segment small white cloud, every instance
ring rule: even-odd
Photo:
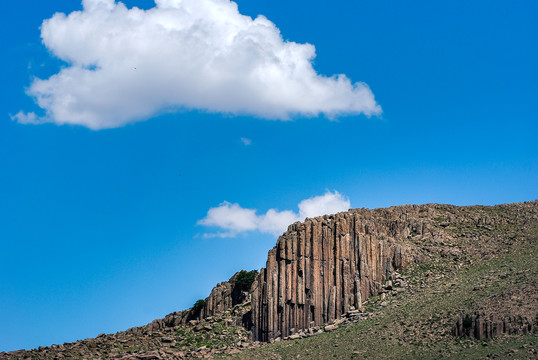
[[[252,144],[252,140],[248,138],[242,137],[240,139],[242,143],[246,146],[248,146]]]
[[[276,235],[281,233],[291,224],[295,222],[300,220],[296,214],[292,211],[287,210],[279,212],[278,210],[274,209],[269,209],[266,214],[258,216],[258,225],[257,230],[264,233],[270,233]]]
[[[334,193],[327,191],[323,196],[317,196],[301,201],[298,206],[300,217],[303,219],[307,217],[311,218],[325,214],[333,214],[338,212],[347,210],[351,207],[349,199],[347,199],[335,190]]]
[[[314,45],[284,41],[277,26],[262,15],[253,19],[240,13],[235,2],[228,0],[155,0],[156,7],[146,10],[126,7],[123,3],[112,0],[82,0],[83,9],[69,14],[58,13],[43,22],[41,32],[42,42],[52,54],[68,64],[49,79],[34,79],[27,92],[46,113],[42,118],[23,113],[14,119],[23,123],[54,122],[58,124],[77,124],[93,129],[111,128],[146,119],[164,112],[171,112],[183,109],[198,109],[211,112],[251,115],[263,118],[287,120],[296,115],[311,117],[324,114],[330,118],[340,115],[358,114],[377,115],[381,110],[368,86],[361,82],[353,83],[343,74],[328,77],[318,74],[311,64],[316,55]]]
[[[259,215],[256,214],[257,210],[242,208],[238,203],[232,204],[226,201],[222,203],[217,207],[210,208],[205,218],[198,221],[199,225],[211,226],[221,228],[223,232],[203,234],[206,238],[215,237],[233,237],[240,233],[250,231],[257,231],[277,235],[283,233],[289,225],[297,221],[301,221],[308,217],[314,217],[344,211],[350,209],[350,201],[336,191],[333,192],[327,191],[324,195],[311,197],[302,201],[298,204],[299,214],[290,210],[280,211],[276,209],[269,209],[265,214]]]
[[[203,234],[202,237],[210,239],[211,238],[229,238],[237,236],[238,233],[237,232],[229,231],[227,232],[208,233]]]
[[[225,201],[218,206],[219,207],[210,208],[205,218],[199,221],[198,224],[208,226],[215,226],[228,231],[239,232],[253,230],[257,229],[257,221],[256,210],[243,208],[236,203],[234,204]]]
[[[21,124],[31,124],[35,125],[40,124],[47,122],[43,119],[40,119],[34,112],[26,113],[19,111],[18,113],[14,115],[10,115],[11,120],[17,122]]]

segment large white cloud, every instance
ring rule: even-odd
[[[268,210],[265,214],[259,215],[256,214],[257,210],[244,208],[237,203],[233,204],[226,201],[220,204],[218,207],[210,208],[206,216],[202,219],[198,221],[198,224],[212,227],[217,227],[222,230],[218,232],[205,234],[206,237],[232,237],[240,233],[250,231],[256,231],[278,235],[284,232],[289,225],[297,221],[301,221],[308,217],[314,217],[327,214],[331,214],[350,209],[350,201],[342,195],[336,191],[333,192],[327,191],[324,195],[316,196],[303,200],[298,204],[299,212],[298,214],[290,210],[280,211],[273,209]]]
[[[199,109],[211,112],[252,115],[265,118],[286,120],[295,115],[316,116],[322,113],[330,117],[346,114],[378,115],[381,110],[368,86],[361,82],[353,83],[344,75],[328,77],[317,74],[311,65],[316,51],[313,45],[284,41],[278,28],[262,15],[254,19],[240,14],[236,3],[228,0],[155,0],[156,6],[148,10],[127,7],[112,0],[83,0],[83,10],[68,14],[58,13],[42,23],[41,32],[43,43],[55,55],[69,65],[47,79],[34,79],[27,92],[45,112],[43,116],[21,111],[11,118],[22,123],[54,122],[60,124],[78,124],[94,129],[110,128],[145,119],[160,113],[186,109]]]

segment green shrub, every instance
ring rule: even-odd
[[[255,280],[258,274],[258,271],[256,270],[249,271],[241,270],[238,274],[235,280],[235,281],[236,286],[238,286],[243,290],[249,290],[252,284]]]
[[[196,301],[193,307],[194,309],[198,309],[202,308],[205,304],[205,300],[204,299],[200,299]]]

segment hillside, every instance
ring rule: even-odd
[[[481,206],[461,207],[437,204],[400,206],[373,210],[361,209],[310,219],[291,225],[268,255],[267,265],[252,282],[237,281],[244,272],[216,286],[206,300],[192,309],[170,314],[145,326],[78,342],[27,351],[0,353],[0,359],[110,358],[119,359],[178,359],[188,357],[227,357],[275,359],[302,358],[472,358],[489,357],[536,358],[538,343],[538,201],[489,207]]]

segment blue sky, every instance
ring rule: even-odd
[[[162,51],[142,53],[128,70],[113,70],[135,58],[129,47],[100,53],[100,33],[92,32],[98,45],[88,46],[73,30],[62,38],[59,23],[51,25],[48,46],[41,44],[40,24],[58,12],[69,14],[83,9],[79,1],[31,1],[3,3],[1,19],[3,85],[0,122],[0,351],[49,345],[127,329],[192,305],[198,299],[207,296],[212,286],[241,269],[260,269],[284,222],[331,207],[382,207],[409,203],[494,204],[538,199],[537,107],[538,89],[537,7],[536,1],[407,1],[262,1],[237,1],[239,12],[254,18],[261,13],[276,26],[272,29],[262,20],[262,29],[279,30],[283,40],[268,43],[253,32],[218,65],[212,78],[193,62],[191,71],[171,74],[175,81],[164,81],[177,63],[189,68],[193,58],[182,42],[164,43]],[[245,80],[250,65],[263,63],[285,47],[273,77],[263,78],[272,71],[262,67],[262,86]],[[75,66],[79,67],[71,82],[49,81],[39,91],[51,103],[36,105],[31,85]],[[220,42],[201,32],[201,64]],[[316,58],[301,58],[308,47],[285,48],[291,43],[315,45]],[[155,7],[153,1],[124,1],[125,5],[148,10]],[[134,31],[122,22],[121,16],[101,28],[118,25],[120,35]],[[65,109],[61,100],[68,95],[74,97],[76,106]],[[197,10],[196,14],[207,21],[209,9]],[[147,75],[144,81],[132,81],[132,73]],[[147,46],[159,46],[160,37],[152,37]],[[348,82],[334,80],[333,74],[345,74]],[[84,70],[96,81],[84,84]],[[308,94],[319,87],[319,98]]]

